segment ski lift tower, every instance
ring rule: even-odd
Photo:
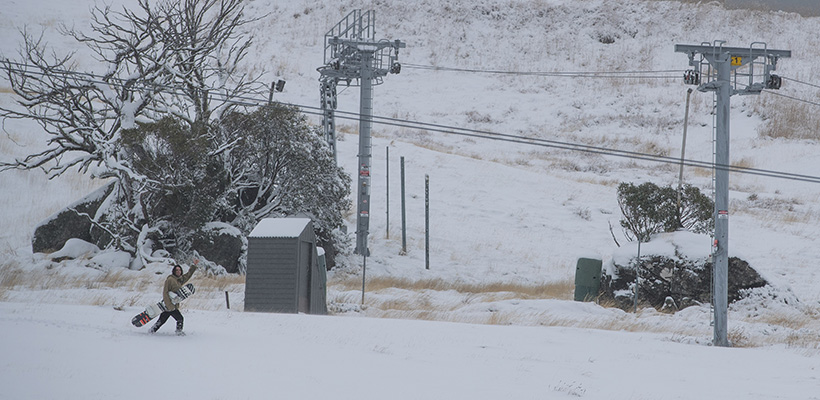
[[[367,237],[369,228],[370,173],[372,152],[371,141],[373,86],[383,83],[383,78],[389,73],[398,74],[402,66],[397,61],[399,49],[407,46],[399,40],[392,41],[375,39],[375,11],[354,10],[345,17],[324,36],[324,66],[318,68],[320,75],[321,106],[323,111],[323,131],[336,159],[335,111],[337,104],[336,87],[341,80],[348,86],[360,86],[360,97],[358,173],[357,238],[356,253],[368,256]]]
[[[765,43],[759,42],[752,43],[749,48],[724,47],[725,41],[716,41],[711,44],[707,42],[699,45],[675,44],[675,52],[686,53],[693,68],[684,73],[685,84],[697,85],[700,92],[712,91],[716,93],[716,109],[714,142],[715,220],[713,254],[713,267],[714,345],[726,347],[730,345],[727,335],[728,291],[728,179],[730,166],[729,149],[730,97],[735,94],[746,95],[758,94],[764,89],[779,89],[782,81],[779,76],[772,74],[779,59],[792,57],[790,51],[768,49]]]

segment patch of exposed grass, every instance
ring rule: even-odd
[[[756,347],[752,340],[748,337],[743,329],[732,329],[727,332],[727,338],[732,347],[741,347],[739,348]]]
[[[756,104],[755,110],[763,115],[766,119],[764,123],[758,128],[758,134],[762,137],[777,138],[797,140],[820,140],[820,116],[813,105],[805,104],[797,104],[793,102],[772,101],[764,100]]]
[[[142,306],[154,300],[166,275],[145,274],[123,269],[115,269],[102,271],[89,268],[81,273],[73,266],[70,274],[62,272],[59,264],[53,263],[42,269],[24,270],[13,262],[7,262],[0,266],[0,298],[7,298],[12,291],[30,291],[67,290],[78,289],[88,297],[71,298],[80,304],[101,305],[114,305],[115,307]],[[193,280],[197,289],[195,300],[187,303],[198,308],[209,309],[225,304],[225,292],[240,293],[244,291],[245,276],[230,274],[218,276],[205,276],[195,273]],[[116,289],[126,294],[131,293],[128,297],[115,298],[104,292],[109,289]]]
[[[245,284],[245,275],[231,274],[226,275],[198,277],[197,282],[197,288],[201,288],[203,290],[223,291],[229,290],[236,286],[241,286]]]
[[[786,345],[793,348],[820,350],[820,336],[815,332],[793,332],[788,335],[785,340]],[[816,355],[815,353],[810,355]]]
[[[25,280],[23,272],[15,262],[6,262],[0,268],[0,291],[17,287],[22,285]]]
[[[749,157],[744,157],[739,160],[736,160],[731,163],[733,167],[742,168],[746,168],[746,169],[755,167],[754,166],[754,160]]]
[[[367,292],[376,292],[388,289],[400,289],[418,292],[427,290],[440,291],[454,291],[463,294],[509,293],[513,298],[524,299],[559,299],[566,300],[571,298],[574,287],[574,282],[570,280],[538,284],[526,284],[510,282],[496,282],[480,283],[452,282],[439,279],[422,279],[414,280],[405,278],[389,277],[375,277],[367,279]],[[348,276],[337,282],[331,284],[338,287],[341,291],[361,289],[361,278],[352,276]]]

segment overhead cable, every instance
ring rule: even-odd
[[[680,75],[656,75],[654,74],[676,73],[683,73],[685,70],[655,70],[633,71],[527,71],[515,71],[492,69],[479,69],[435,66],[403,63],[402,67],[413,69],[451,72],[472,73],[495,74],[507,75],[528,76],[559,77],[577,77],[600,78],[637,78],[660,79],[672,79],[679,78]]]
[[[709,162],[676,158],[604,147],[546,139],[532,138],[524,136],[477,130],[426,122],[379,116],[373,115],[373,123],[390,126],[424,130],[449,134],[529,145],[559,149],[648,161],[705,168],[725,169],[731,172],[815,183],[820,183],[820,176],[790,173],[779,171],[753,168],[730,165],[722,165]],[[211,92],[210,97],[243,106],[256,107],[268,104],[267,99],[261,99],[244,96],[229,96],[223,93]],[[63,74],[80,76],[78,79],[93,83],[98,83],[121,87],[124,84],[92,79],[100,76],[88,73],[81,73],[70,71],[58,71]],[[280,102],[280,104],[300,109],[304,114],[322,116],[323,112],[320,107]],[[359,121],[360,117],[359,113],[336,110],[335,113],[338,118]],[[144,89],[162,90],[168,93],[181,94],[180,89],[169,86],[159,85],[152,85]],[[32,66],[18,63],[9,63],[22,66]]]

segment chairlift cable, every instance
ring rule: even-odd
[[[545,147],[642,160],[681,165],[681,160],[676,158],[602,147],[546,139],[542,139],[496,132],[475,130],[440,124],[378,116],[373,115],[373,122],[378,124],[415,129],[424,129],[435,132]],[[753,168],[728,165],[719,165],[708,162],[692,160],[684,160],[683,164],[687,166],[709,168],[726,169],[733,172],[785,179],[815,183],[820,183],[820,176],[816,176]],[[210,95],[221,100],[229,100],[237,105],[253,107],[269,104],[267,100],[242,96],[230,96],[216,92]],[[89,79],[100,75],[70,71],[56,71],[62,74],[88,77],[79,79],[91,83],[96,83],[119,86],[124,84]],[[322,116],[323,110],[319,107],[280,102],[280,104],[297,108],[306,114]],[[342,119],[359,120],[359,113],[336,110],[337,117]],[[166,89],[170,93],[180,93],[178,88],[166,85],[151,85],[151,89]],[[773,92],[766,91],[777,95],[819,106],[820,104]],[[41,67],[17,63],[6,60],[7,63],[20,66]],[[27,71],[31,73],[45,75],[45,72]],[[122,79],[114,78],[122,82]]]

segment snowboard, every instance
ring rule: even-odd
[[[162,299],[158,302],[150,305],[146,307],[145,311],[132,318],[132,324],[136,327],[140,327],[146,324],[161,313],[168,310]],[[189,283],[174,292],[169,292],[169,295],[173,304],[178,304],[183,300],[187,298],[195,292],[195,288],[193,284]]]

